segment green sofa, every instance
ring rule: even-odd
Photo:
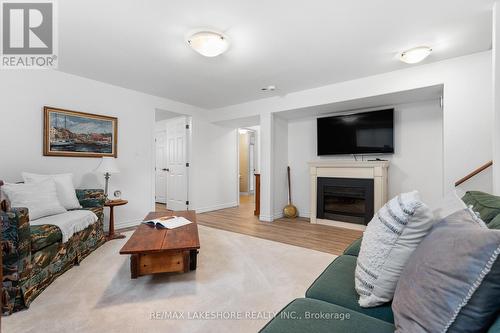
[[[286,306],[268,323],[261,329],[261,333],[297,333],[302,332],[327,333],[376,333],[395,332],[394,318],[390,303],[372,308],[361,308],[358,303],[358,296],[354,284],[354,273],[361,244],[361,238],[351,244],[342,255],[336,258],[313,283],[306,292],[305,297],[294,300]],[[485,215],[489,227],[497,229],[495,221],[500,221],[500,197],[495,197],[496,201],[492,203],[491,195],[485,196],[479,192],[468,193],[463,199],[468,205],[472,205],[475,211]],[[497,320],[486,333],[500,333],[500,312]]]
[[[305,298],[295,299],[279,312],[260,332],[265,333],[297,333],[301,332],[330,333],[391,333],[395,331],[394,319],[390,303],[375,308],[361,308],[358,303],[358,296],[354,288],[354,272],[361,242],[359,238],[345,250],[344,254],[336,258],[315,281],[306,292]],[[500,333],[500,314],[498,318],[487,333]]]
[[[97,221],[83,230],[76,233],[66,242],[62,243],[62,233],[58,227],[50,224],[36,225],[30,226],[28,208],[9,208],[4,201],[0,213],[0,220],[2,224],[2,235],[1,239],[2,251],[2,269],[3,273],[2,288],[2,314],[7,315],[28,307],[33,300],[49,285],[59,276],[75,265],[105,242],[105,237],[103,229],[103,217],[104,191],[97,189],[75,190],[82,209],[93,211],[99,217]]]
[[[336,258],[324,271],[309,288],[306,292],[305,298],[296,299],[290,303],[275,316],[261,331],[266,333],[323,332],[329,332],[340,333],[344,332],[355,333],[377,333],[394,332],[394,320],[390,304],[374,308],[361,308],[358,303],[358,296],[354,288],[354,272],[361,242],[359,238],[345,250],[343,255]]]

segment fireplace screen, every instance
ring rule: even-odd
[[[317,191],[317,217],[320,218],[359,224],[366,225],[370,221],[373,216],[374,204],[373,180],[371,179],[319,177]]]

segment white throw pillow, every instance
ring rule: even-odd
[[[30,220],[35,220],[42,217],[66,212],[66,210],[60,203],[57,196],[56,185],[54,181],[50,179],[42,182],[30,184],[13,184],[7,183],[2,186],[2,188],[10,203],[10,207],[23,207],[28,208],[29,212],[28,212]]]
[[[73,183],[73,174],[69,173],[65,174],[43,175],[24,172],[23,171],[22,175],[24,182],[29,184],[34,183],[40,182],[49,179],[53,179],[56,185],[57,195],[60,202],[64,208],[68,209],[73,209],[82,208],[76,196],[76,192]]]
[[[434,221],[432,213],[428,207],[421,201],[418,191],[401,194],[389,201],[377,212],[369,223],[364,233],[355,271],[355,288],[360,296],[359,303],[361,307],[374,307],[392,300],[399,277],[410,256],[429,231]]]

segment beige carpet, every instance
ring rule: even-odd
[[[2,319],[2,332],[89,332],[256,332],[266,323],[268,319],[246,319],[247,312],[257,312],[254,316],[266,315],[279,310],[294,298],[303,297],[307,288],[322,271],[335,258],[329,254],[243,235],[199,226],[201,247],[197,271],[184,274],[162,274],[154,276],[145,276],[131,281],[128,257],[119,255],[118,251],[126,240],[115,240],[107,243],[84,260],[79,267],[74,267],[56,280],[34,301],[29,309]],[[207,311],[214,315],[230,316],[227,311],[244,318],[238,320],[192,319]],[[151,320],[151,312],[163,312],[163,319]],[[171,319],[165,318],[169,312],[173,317],[175,312],[185,318]]]

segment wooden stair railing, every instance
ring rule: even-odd
[[[489,161],[480,167],[476,169],[464,177],[459,180],[455,182],[455,187],[459,186],[460,185],[470,179],[483,171],[493,165],[493,161]]]

